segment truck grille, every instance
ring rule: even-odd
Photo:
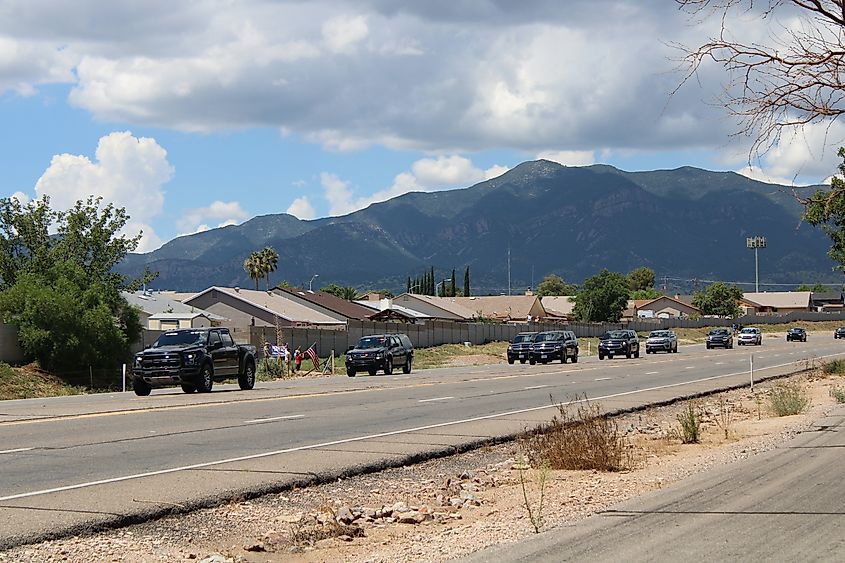
[[[167,354],[145,355],[142,360],[142,367],[146,370],[157,370],[178,369],[181,365],[180,357],[179,354],[173,353]]]

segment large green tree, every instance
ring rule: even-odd
[[[0,199],[0,316],[4,321],[17,326],[22,349],[29,358],[36,359],[44,369],[62,372],[88,367],[113,367],[129,359],[129,345],[138,339],[141,329],[137,313],[121,295],[121,291],[135,289],[143,281],[150,281],[153,277],[147,273],[139,280],[132,281],[114,272],[114,266],[138,246],[140,235],[129,239],[120,233],[129,218],[124,209],[102,204],[101,199],[92,197],[76,203],[69,211],[55,211],[50,208],[48,197],[24,204],[12,198]]]
[[[626,277],[617,272],[613,272],[603,269],[602,271],[588,279],[581,285],[575,297],[575,306],[573,312],[576,317],[582,321],[617,322],[620,318],[627,304],[629,294],[629,290]]]
[[[713,315],[725,317],[736,317],[740,315],[741,309],[738,304],[738,300],[743,297],[743,291],[737,285],[729,285],[722,282],[717,282],[709,286],[706,291],[697,293],[694,297],[693,301],[693,305],[701,310],[703,315]]]
[[[653,290],[655,282],[655,273],[651,268],[645,267],[641,267],[631,271],[627,276],[627,280],[629,288],[632,292],[640,291]]]
[[[576,291],[576,286],[568,284],[559,276],[552,273],[544,277],[537,287],[537,295],[541,297],[550,296],[563,296],[574,295]]]

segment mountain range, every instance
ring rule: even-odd
[[[405,290],[407,277],[416,278],[433,266],[439,277],[448,278],[456,268],[459,288],[468,265],[474,294],[507,292],[520,292],[538,283],[547,273],[556,273],[571,283],[579,283],[604,268],[624,273],[641,266],[651,267],[672,291],[692,290],[698,280],[755,282],[754,253],[746,248],[746,237],[766,236],[769,246],[758,253],[761,290],[769,283],[842,282],[826,254],[830,241],[820,230],[801,222],[802,207],[789,187],[759,182],[733,172],[714,172],[690,167],[646,172],[628,172],[606,165],[567,167],[546,160],[524,162],[499,177],[459,190],[408,193],[341,217],[301,220],[287,214],[258,216],[244,223],[177,238],[150,253],[128,255],[117,270],[136,277],[145,266],[160,273],[153,287],[195,292],[211,285],[253,287],[242,266],[249,253],[270,245],[279,253],[279,266],[270,283],[285,281],[303,287],[317,273],[319,287],[331,283],[366,289]]]

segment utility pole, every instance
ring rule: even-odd
[[[512,295],[511,294],[511,256],[510,243],[508,246],[507,264],[508,276],[508,296]]]
[[[759,288],[758,249],[767,247],[767,241],[766,237],[758,236],[753,237],[747,237],[746,241],[748,249],[753,249],[755,257],[755,292],[759,293]]]

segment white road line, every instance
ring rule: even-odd
[[[722,365],[725,363],[723,362],[715,362],[714,365]]]
[[[602,378],[596,378],[595,381],[604,381],[611,380],[614,378],[610,377],[604,377]]]
[[[695,369],[696,366],[685,366],[684,370],[685,369]]]
[[[548,385],[537,385],[533,386],[529,386],[524,388],[524,390],[531,390],[545,388],[550,386]]]
[[[0,497],[0,503],[19,499],[113,483],[210,467],[239,462],[265,458],[294,452],[305,451],[422,431],[499,418],[550,409],[559,409],[559,404],[551,404],[433,424],[313,444],[194,464],[82,483]],[[730,377],[745,375],[747,371],[743,371],[647,388],[628,391],[586,399],[574,400],[566,404],[576,404],[588,401],[598,401],[640,393],[654,391]],[[760,370],[773,369],[794,365],[794,361],[781,364],[758,369]],[[842,355],[842,352],[816,357],[820,359]]]
[[[652,371],[650,372],[646,372],[645,376],[646,375],[652,375],[660,373],[656,371]]]
[[[0,454],[5,454],[22,452],[29,451],[35,449],[32,447],[24,447],[26,448],[21,448],[6,450],[0,450]]]
[[[434,398],[428,399],[420,400],[417,402],[422,403],[449,400],[455,398],[452,396],[447,396],[445,397]]]
[[[264,418],[253,419],[244,421],[244,424],[257,423],[274,421],[279,420],[290,420],[304,418],[304,415],[286,415],[288,416],[283,416]]]

